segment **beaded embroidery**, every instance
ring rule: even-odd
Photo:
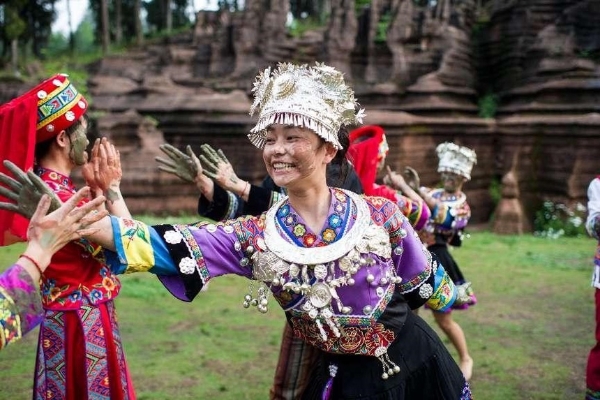
[[[384,227],[377,225],[371,220],[368,205],[362,198],[350,192],[334,189],[333,193],[339,204],[334,204],[334,213],[328,218],[327,227],[321,232],[325,235],[331,230],[329,243],[325,246],[299,247],[299,242],[312,244],[314,234],[308,233],[305,227],[292,218],[286,197],[266,212],[264,238],[257,238],[257,250],[251,257],[253,265],[253,278],[271,285],[271,288],[259,287],[258,298],[254,299],[249,295],[245,295],[244,306],[255,305],[261,311],[266,310],[268,289],[280,286],[283,291],[302,295],[302,300],[296,303],[293,311],[302,311],[301,318],[309,320],[313,323],[306,326],[311,332],[303,332],[307,336],[319,337],[325,346],[337,347],[344,342],[343,328],[346,333],[354,328],[340,322],[340,318],[353,311],[343,304],[337,291],[340,287],[355,285],[355,276],[360,269],[374,267],[377,263],[371,254],[387,259],[391,258],[392,252],[389,234]],[[377,336],[378,347],[370,350],[383,364],[383,380],[400,370],[387,356],[387,347],[393,340],[394,334],[378,324],[379,328],[370,333]],[[402,280],[392,267],[377,283],[370,272],[365,278],[371,285],[387,287],[387,291],[382,288],[380,297],[388,299]],[[353,226],[348,228],[344,223],[351,208],[356,218]],[[363,311],[365,315],[371,315],[375,311],[368,304]],[[290,243],[282,235],[289,237],[294,243]],[[324,243],[329,240],[323,236]],[[380,309],[385,302],[380,302]]]

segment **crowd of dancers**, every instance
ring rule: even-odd
[[[310,65],[283,64],[263,70],[256,78],[250,112],[257,120],[247,137],[262,153],[267,175],[259,186],[240,179],[224,153],[204,144],[197,155],[189,145],[184,152],[166,143],[160,147],[166,156],[157,158],[157,167],[199,187],[198,211],[204,222],[150,226],[132,218],[120,189],[122,174],[118,149],[105,138],[96,141],[88,155],[88,103],[64,74],[56,75],[0,108],[1,173],[0,178],[0,245],[27,240],[27,247],[16,263],[0,276],[0,347],[10,344],[35,327],[40,326],[33,390],[35,399],[136,399],[120,336],[114,301],[120,290],[119,274],[148,272],[154,274],[175,298],[193,302],[212,278],[232,273],[248,279],[248,291],[239,295],[240,303],[257,317],[279,306],[286,315],[279,359],[269,394],[271,399],[471,399],[470,381],[474,365],[463,330],[452,317],[454,310],[465,310],[477,303],[473,289],[448,249],[461,246],[471,212],[462,186],[469,181],[477,157],[473,150],[452,142],[439,143],[436,150],[440,187],[421,187],[419,173],[408,166],[397,172],[384,163],[390,150],[383,127],[361,124],[365,115],[340,72],[325,64]],[[600,350],[593,348],[588,365],[588,399],[600,399]],[[600,228],[600,183],[597,178],[590,187],[589,233],[598,236]],[[436,322],[458,352],[455,361],[434,330],[418,316],[420,308],[432,310]],[[72,172],[80,166],[87,186],[77,192],[71,179]],[[600,266],[600,249],[596,256],[596,269]]]

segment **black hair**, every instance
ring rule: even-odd
[[[342,149],[339,149],[330,164],[330,168],[327,169],[327,180],[329,186],[338,187],[342,187],[347,177],[349,170],[348,162],[346,159],[346,154],[350,143],[348,130],[344,125],[338,130],[337,137]]]

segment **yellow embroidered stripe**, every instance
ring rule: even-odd
[[[154,266],[155,262],[154,254],[151,243],[150,231],[147,225],[137,221],[124,219],[118,219],[120,234],[119,236],[122,253],[126,260],[127,268],[125,273],[142,272],[147,271]]]

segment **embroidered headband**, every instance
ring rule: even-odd
[[[83,115],[88,108],[88,104],[86,100],[78,91],[69,80],[67,74],[58,74],[40,83],[23,96],[33,95],[38,98],[37,111],[36,140],[38,143],[49,139],[69,127]]]
[[[338,149],[343,149],[336,135],[341,127],[361,124],[365,114],[363,109],[356,111],[358,104],[355,99],[353,90],[344,83],[343,74],[334,68],[318,62],[313,66],[280,63],[277,69],[273,71],[268,67],[257,76],[252,90],[254,94],[254,101],[250,109],[250,115],[258,114],[258,120],[248,136],[251,142],[258,148],[264,148],[267,128],[273,124],[283,124],[308,128]]]

